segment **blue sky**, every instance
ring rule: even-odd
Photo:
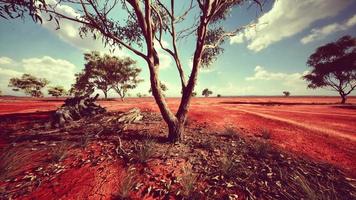
[[[356,30],[356,1],[350,0],[337,1],[331,0],[281,0],[277,1],[270,1],[265,7],[263,13],[258,13],[254,7],[249,9],[245,7],[235,8],[230,16],[224,23],[225,29],[230,29],[245,25],[253,21],[257,26],[242,31],[236,36],[227,40],[223,46],[225,51],[210,68],[201,70],[196,90],[199,95],[204,88],[210,88],[215,94],[230,95],[281,95],[284,90],[290,91],[292,95],[338,95],[334,92],[326,89],[311,90],[306,88],[307,83],[300,78],[307,71],[306,60],[318,46],[334,41],[346,34],[355,36]],[[100,40],[94,41],[90,38],[81,39],[78,35],[78,25],[72,22],[62,21],[60,30],[56,31],[53,23],[36,24],[29,20],[8,20],[0,19],[0,89],[4,94],[21,95],[23,93],[13,91],[7,87],[9,78],[19,76],[24,73],[30,73],[39,77],[47,78],[51,81],[51,85],[62,85],[68,88],[74,81],[74,74],[80,71],[84,66],[83,53],[92,50],[98,50],[104,53],[108,53],[108,48],[104,48]],[[177,71],[170,57],[159,49],[161,64],[160,77],[168,87],[167,96],[176,96],[180,95],[180,86]],[[124,49],[114,52],[118,56],[132,56],[143,70],[141,76],[145,81],[136,89],[129,93],[134,95],[138,92],[148,94],[149,84],[149,79],[147,67],[144,61]],[[190,38],[179,43],[182,61],[187,75],[190,69],[190,61],[195,43]],[[113,91],[109,96],[116,96]],[[74,12],[68,8],[66,12]]]

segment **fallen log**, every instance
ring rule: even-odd
[[[94,101],[98,100],[97,99],[99,95],[98,94],[94,97],[84,96],[75,97],[66,99],[64,104],[59,108],[56,111],[53,115],[52,120],[52,126],[57,127],[61,127],[65,125],[65,123],[69,123],[73,121],[78,120],[84,117],[91,116],[98,114],[100,114],[106,112],[105,108],[102,107]]]

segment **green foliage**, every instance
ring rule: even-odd
[[[53,95],[51,96],[58,97],[63,96],[67,94],[67,91],[61,86],[53,86],[55,87],[50,87],[48,90],[48,94]]]
[[[198,92],[192,92],[191,96],[194,97],[196,97],[197,93]]]
[[[202,95],[206,97],[210,96],[210,95],[214,93],[207,88],[206,88],[202,91]]]
[[[137,77],[142,70],[133,66],[136,62],[129,58],[120,58],[115,56],[105,55],[101,56],[99,52],[93,51],[93,52],[84,54],[84,58],[86,62],[85,67],[82,72],[76,75],[76,82],[72,86],[71,93],[78,95],[89,95],[93,93],[95,88],[103,91],[105,98],[107,98],[107,94],[110,89],[114,89],[118,93],[122,99],[126,96],[128,90],[136,88],[138,83],[143,81]]]
[[[335,42],[329,43],[318,48],[309,58],[307,62],[308,66],[312,68],[312,71],[302,77],[309,83],[308,87],[313,89],[317,88],[330,87],[339,93],[342,98],[342,103],[344,103],[346,96],[350,94],[356,87],[356,38],[349,36],[344,36]]]
[[[160,85],[161,91],[163,91],[164,92],[168,90],[168,88],[164,83],[160,81]],[[148,92],[148,93],[152,93],[152,89],[151,86]]]
[[[217,94],[218,99],[219,98],[222,97],[221,94]]]
[[[24,74],[20,77],[22,78],[11,78],[9,82],[9,87],[13,87],[13,90],[16,91],[23,90],[25,94],[29,95],[33,97],[43,97],[43,94],[41,90],[43,88],[49,83],[49,81],[43,78],[38,78],[32,75],[28,74]]]

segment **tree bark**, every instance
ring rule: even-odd
[[[107,91],[105,91],[103,90],[104,96],[106,100],[107,98]]]
[[[168,125],[169,131],[168,136],[168,140],[171,142],[179,142],[183,140],[184,138],[184,123],[180,121],[176,121],[178,122],[171,122],[167,123]]]
[[[341,95],[342,101],[341,99],[341,104],[345,104],[346,103],[346,99],[347,99],[346,95]]]

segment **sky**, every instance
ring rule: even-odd
[[[195,91],[200,95],[204,87],[212,90],[214,95],[219,94],[223,96],[267,95],[282,95],[282,91],[290,91],[291,95],[338,95],[334,91],[327,89],[307,89],[307,83],[300,78],[311,69],[306,65],[307,58],[320,46],[332,42],[345,35],[356,36],[356,0],[343,0],[339,1],[331,0],[278,0],[268,2],[261,13],[256,7],[242,6],[235,8],[223,24],[225,29],[230,30],[239,27],[246,27],[235,36],[226,40],[223,46],[224,52],[208,69],[201,69]],[[25,95],[20,92],[15,92],[7,86],[11,77],[19,77],[24,73],[29,73],[38,77],[50,80],[50,86],[61,85],[68,89],[75,80],[74,74],[80,72],[84,66],[84,60],[83,53],[95,50],[105,53],[109,53],[109,48],[104,46],[100,40],[94,40],[90,37],[81,38],[78,33],[79,24],[67,21],[61,21],[61,28],[57,31],[55,23],[44,20],[44,24],[37,24],[28,19],[5,20],[0,18],[0,89],[4,95]],[[170,56],[161,49],[158,49],[160,60],[160,79],[167,85],[168,89],[165,96],[179,96],[181,91],[178,76],[178,72]],[[128,56],[137,61],[137,66],[143,69],[140,76],[144,81],[136,89],[129,92],[133,97],[138,93],[147,94],[150,87],[148,68],[145,62],[125,49],[114,51],[115,56]],[[195,42],[191,37],[178,43],[184,69],[188,77],[191,67],[191,60]],[[78,15],[74,9],[66,5],[58,8],[65,13],[72,16]],[[183,4],[176,7],[186,8],[187,4],[182,1],[175,1]],[[110,91],[108,97],[116,97],[115,91]],[[120,17],[119,8],[116,14]],[[245,26],[252,23],[256,26]],[[192,22],[192,18],[186,22]],[[165,37],[166,42],[170,39]]]

